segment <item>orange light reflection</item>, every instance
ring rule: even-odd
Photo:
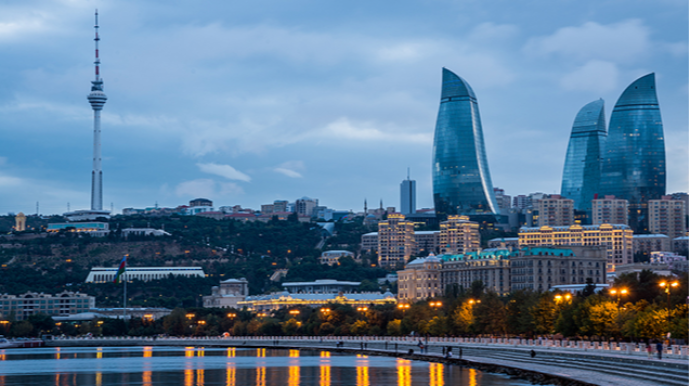
[[[228,348],[227,351],[227,357],[230,358],[235,357],[236,353],[235,352],[235,348]]]
[[[289,369],[288,386],[299,386],[300,380],[300,367],[298,366],[290,366]]]
[[[148,358],[152,357],[152,347],[148,346],[144,347],[143,348],[143,356],[144,358]]]
[[[226,372],[226,386],[236,386],[236,370],[233,366],[228,366]]]
[[[256,386],[266,386],[266,368],[264,367],[260,367],[256,369],[258,370],[257,371]]]
[[[398,378],[398,386],[411,386],[411,363],[409,360],[399,359],[397,360]]]
[[[430,375],[430,381],[429,386],[444,386],[443,364],[439,363],[430,363],[429,369]]]

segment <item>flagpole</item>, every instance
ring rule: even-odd
[[[126,270],[123,274],[124,278],[124,290],[123,309],[123,321],[126,322],[126,314],[127,294],[127,283]]]

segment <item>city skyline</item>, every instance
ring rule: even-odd
[[[472,85],[482,103],[483,136],[494,185],[512,196],[534,192],[557,193],[562,179],[563,164],[573,117],[581,106],[600,97],[607,101],[607,117],[624,87],[645,74],[656,73],[666,144],[667,193],[688,190],[688,112],[687,3],[671,1],[659,4],[599,3],[510,5],[504,7],[476,4],[402,2],[392,13],[389,7],[302,2],[291,7],[277,3],[269,7],[217,4],[217,12],[143,2],[76,2],[61,4],[40,1],[33,4],[16,3],[0,6],[0,50],[6,59],[2,76],[6,87],[0,94],[0,135],[5,145],[0,151],[0,212],[34,213],[37,201],[44,215],[89,207],[90,109],[84,105],[84,82],[89,78],[94,8],[99,8],[108,85],[109,107],[103,114],[103,160],[107,167],[103,208],[173,206],[204,196],[221,205],[240,205],[257,209],[263,203],[309,196],[332,208],[361,210],[363,199],[398,207],[400,183],[409,165],[417,183],[417,208],[433,207],[431,174],[432,142],[438,103],[438,69],[448,66]]]

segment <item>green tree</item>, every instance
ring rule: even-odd
[[[475,311],[477,316],[475,323],[479,332],[486,334],[498,334],[502,335],[507,333],[507,312],[504,304],[495,292],[487,292],[482,298],[480,303],[475,305],[476,309]]]
[[[452,315],[452,323],[455,331],[460,334],[465,334],[469,332],[472,325],[474,321],[473,305],[468,302],[464,302],[460,307],[456,308]]]
[[[397,319],[390,321],[387,325],[387,334],[393,336],[397,336],[402,335],[401,322],[403,322],[399,319]]]

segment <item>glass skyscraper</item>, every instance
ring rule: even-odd
[[[600,99],[586,105],[578,112],[573,125],[565,161],[561,190],[561,195],[574,201],[574,209],[591,213],[591,201],[596,193],[599,193],[599,188],[601,173],[601,165],[607,133],[604,106],[604,101]]]
[[[660,111],[656,93],[655,76],[651,73],[636,80],[625,90],[618,100],[612,112],[602,171],[600,192],[628,200],[630,211],[629,224],[636,231],[646,230],[647,216],[646,206],[649,199],[658,199],[665,194],[666,180],[664,136]]]
[[[467,82],[446,68],[443,68],[441,101],[435,129],[433,152],[433,190],[435,210],[438,216],[496,214],[498,209],[494,194],[487,160],[479,111],[476,96]]]

